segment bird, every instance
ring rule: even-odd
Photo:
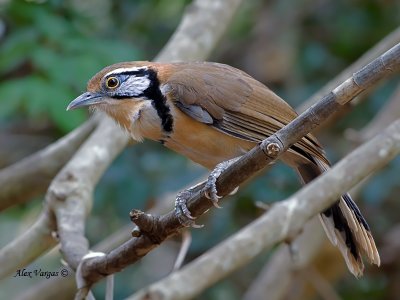
[[[243,71],[228,65],[212,62],[160,62],[134,61],[114,64],[106,67],[93,76],[87,84],[87,91],[68,104],[67,110],[83,107],[103,111],[110,117],[136,141],[147,139],[157,141],[168,148],[213,171],[218,177],[220,166],[241,156],[296,118],[297,114],[291,106],[266,86]],[[372,264],[380,265],[380,257],[369,226],[350,195],[345,193],[334,204],[319,215],[323,227],[331,243],[339,249],[350,272],[357,277],[362,276],[364,270],[363,255]],[[330,164],[319,141],[311,134],[307,134],[279,158],[297,172],[304,185],[329,169]],[[187,217],[191,216],[181,198],[178,205]],[[216,206],[218,198],[215,190],[210,197]],[[209,187],[213,190],[213,181]]]

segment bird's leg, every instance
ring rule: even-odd
[[[196,218],[192,216],[188,208],[187,207],[187,203],[188,199],[197,192],[201,190],[201,188],[205,182],[206,181],[202,181],[194,186],[184,190],[178,193],[175,202],[175,214],[180,222],[180,223],[186,227],[189,227],[200,228],[204,226],[195,224],[195,220]]]
[[[238,157],[225,161],[224,161],[218,164],[210,174],[208,178],[204,188],[206,197],[211,200],[214,206],[218,208],[221,208],[218,203],[219,199],[221,198],[218,194],[216,186],[216,182],[221,173],[227,169],[228,167],[239,159],[239,157]],[[238,190],[238,187],[233,191],[230,193],[233,194]]]
[[[218,178],[224,170],[228,168],[232,163],[236,162],[240,158],[235,158],[230,160],[219,163],[215,168],[210,174],[207,180],[200,183],[196,185],[178,193],[175,203],[175,213],[181,224],[187,227],[201,228],[204,225],[197,225],[194,221],[196,218],[192,216],[187,206],[188,199],[197,192],[201,190],[202,186],[204,185],[203,189],[207,198],[211,200],[214,206],[218,208],[222,208],[218,204],[219,198],[222,198],[218,194],[216,187],[216,182]],[[234,194],[238,188],[237,188],[230,194]]]

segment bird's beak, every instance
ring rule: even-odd
[[[103,97],[105,96],[99,93],[98,93],[87,92],[79,96],[71,102],[69,104],[66,110],[70,110],[78,108],[92,105],[97,104],[103,102]]]

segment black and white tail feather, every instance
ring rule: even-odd
[[[351,198],[349,194],[343,194],[338,201],[329,208],[320,214],[320,219],[324,229],[331,243],[340,250],[350,271],[354,276],[359,277],[363,275],[364,267],[361,255],[363,255],[373,264],[380,265],[380,257],[369,227],[357,206]],[[298,171],[301,177],[306,184],[322,173],[329,169],[329,164],[313,156],[313,162],[299,166]]]

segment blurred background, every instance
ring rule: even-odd
[[[0,168],[5,167],[57,140],[90,117],[86,110],[65,112],[66,105],[85,89],[87,80],[103,67],[120,61],[135,60],[152,60],[173,33],[189,1],[181,0],[112,1],[108,0],[62,0],[14,1],[0,0]],[[245,71],[264,83],[295,107],[299,107],[305,100],[369,49],[399,26],[400,2],[395,0],[329,0],[274,1],[248,0],[242,5],[230,28],[213,53],[209,60],[230,64]],[[95,203],[87,224],[87,235],[92,246],[129,222],[128,212],[133,208],[150,209],[164,193],[177,191],[207,173],[204,169],[153,142],[147,142],[129,147],[117,158],[105,174],[95,191]],[[299,189],[300,185],[293,171],[279,163],[275,167],[243,187],[236,196],[223,203],[223,209],[210,211],[200,222],[207,224],[203,230],[193,230],[193,240],[187,260],[189,261],[249,223],[262,212],[254,203],[258,201],[268,203],[284,199]],[[400,182],[399,177],[400,160],[398,158],[368,181],[359,192],[357,200],[374,233],[379,247],[390,253],[399,253],[400,226],[399,209]],[[395,78],[384,82],[366,95],[367,99],[326,128],[317,133],[331,160],[335,162],[352,150],[357,144],[354,137],[376,114],[392,96],[400,80]],[[344,262],[337,258],[342,271],[331,279],[333,287],[343,299],[395,299],[400,293],[400,259],[394,254],[381,268],[369,267],[363,279],[357,281],[344,269]],[[171,242],[147,258],[117,275],[115,297],[119,299],[160,278],[169,272],[175,256],[178,243]],[[198,299],[240,299],[270,254],[265,253],[255,261],[207,290]],[[0,246],[4,246],[28,227],[37,217],[42,207],[43,197],[38,197],[23,205],[7,209],[0,216]],[[36,283],[35,279],[10,278],[0,283],[0,298],[12,298],[22,287],[28,288]],[[59,251],[52,251],[33,265],[49,271],[56,270],[60,263]],[[104,287],[102,282],[95,287],[95,294],[101,299]],[[307,299],[320,299],[317,293],[310,293]]]

